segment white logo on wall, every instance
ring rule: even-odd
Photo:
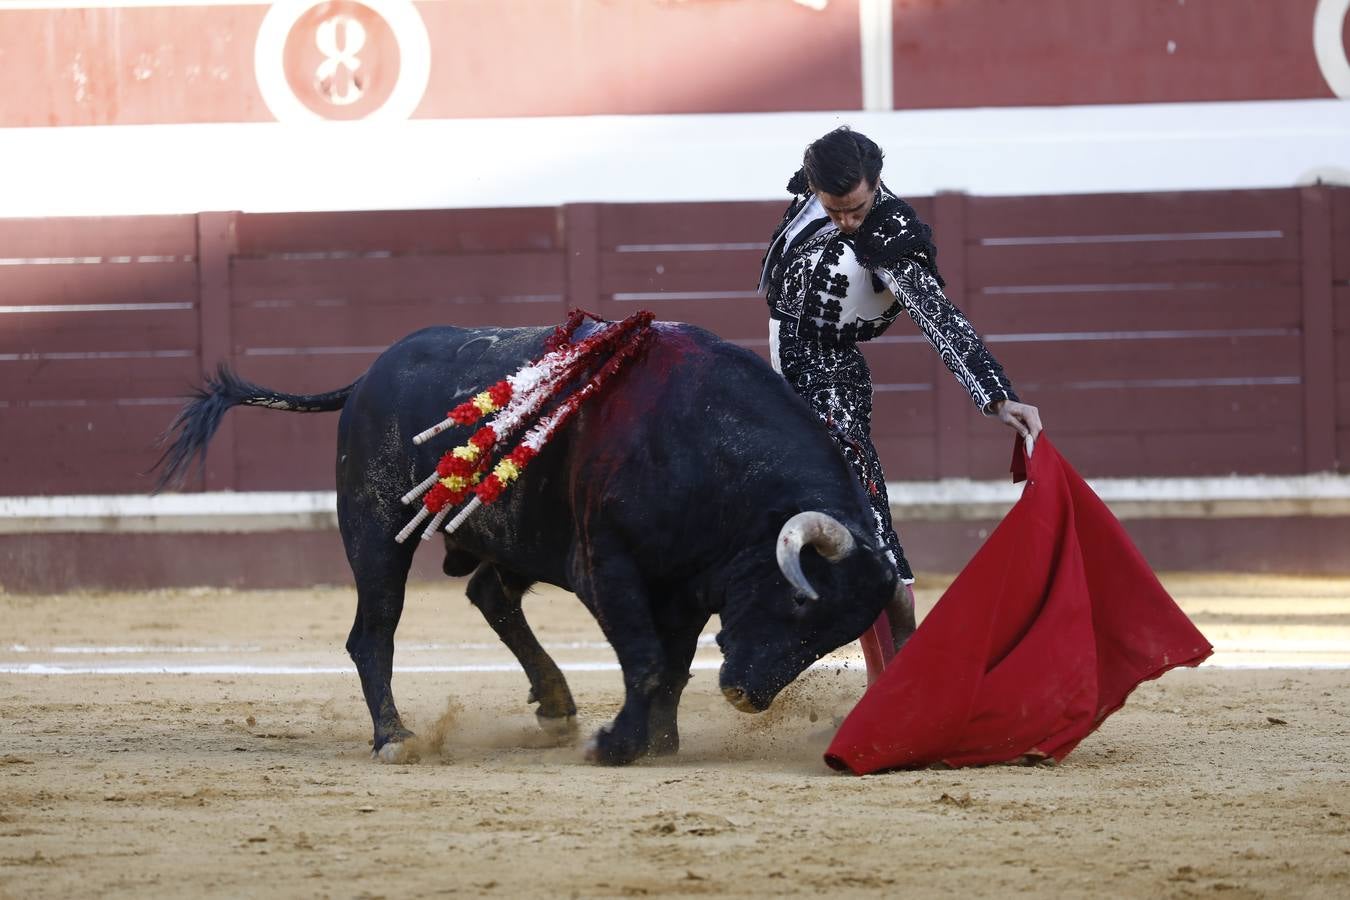
[[[1350,0],[1319,0],[1314,14],[1313,35],[1314,48],[1318,64],[1328,85],[1337,96],[1350,100],[1350,62],[1343,37],[1345,20],[1350,8]]]
[[[284,122],[367,119],[390,120],[410,118],[425,94],[430,74],[431,50],[426,26],[411,0],[282,0],[271,5],[260,27],[255,47],[255,71],[262,98],[277,120]]]
[[[340,15],[322,21],[315,32],[316,44],[324,58],[315,71],[321,94],[335,105],[344,106],[353,104],[365,94],[364,85],[357,75],[362,63],[358,55],[366,44],[366,31],[358,19]]]

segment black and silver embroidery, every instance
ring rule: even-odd
[[[892,522],[884,472],[871,438],[872,389],[871,374],[865,358],[856,344],[830,346],[809,339],[783,338],[780,334],[779,357],[782,373],[797,393],[807,400],[824,424],[861,483],[874,515],[876,539],[895,565],[899,576],[907,582],[914,579]]]
[[[774,358],[782,374],[819,415],[858,477],[871,504],[876,522],[876,536],[906,581],[913,577],[891,520],[884,474],[871,438],[872,386],[870,371],[858,344],[883,334],[902,311],[907,312],[981,410],[987,412],[997,399],[1018,399],[1002,369],[965,316],[943,293],[930,231],[909,206],[880,185],[874,207],[857,233],[847,235],[828,227],[783,249],[778,240],[810,201],[807,195],[791,203],[770,244],[761,279],[773,319],[777,320]]]
[[[810,200],[798,197],[790,206],[765,258],[764,284],[771,317],[780,321],[780,339],[795,337],[837,347],[870,340],[883,334],[902,311],[907,312],[983,412],[999,399],[1018,399],[1005,373],[965,316],[943,293],[930,229],[906,203],[890,193],[882,184],[872,210],[857,233],[844,234],[830,227],[784,249],[776,247],[777,239]]]
[[[957,307],[947,299],[934,275],[925,267],[913,260],[904,260],[898,270],[883,270],[881,277],[902,300],[905,310],[939,354],[944,364],[965,388],[981,411],[987,413],[991,404],[1000,399],[1018,400],[1002,367],[988,350],[973,326]]]

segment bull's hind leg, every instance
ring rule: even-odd
[[[575,733],[576,707],[567,682],[556,664],[537,640],[523,614],[522,597],[533,581],[485,562],[477,568],[466,589],[469,599],[481,611],[489,625],[522,665],[531,685],[530,702],[538,701],[537,718],[543,730],[562,737]]]
[[[403,742],[413,734],[402,722],[394,702],[391,686],[395,632],[403,609],[407,574],[410,568],[414,546],[395,543],[381,536],[364,542],[347,540],[347,549],[358,592],[357,613],[345,647],[356,666],[374,726],[373,758],[391,762],[403,759]]]

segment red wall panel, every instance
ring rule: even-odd
[[[453,52],[434,52],[433,85],[418,114],[436,119],[476,116],[754,112],[859,108],[861,102],[857,0],[835,0],[820,11],[782,0],[715,0],[711,2],[538,3],[533,0],[500,0],[491,4],[465,0],[420,4],[437,50],[453,43]],[[825,65],[801,65],[801,52],[829,62]]]
[[[857,0],[835,0],[819,11],[784,0],[719,0],[715,2],[537,2],[533,0],[439,0],[417,4],[431,43],[430,81],[415,116],[437,118],[851,109],[862,104]],[[258,122],[274,120],[259,88],[254,53],[267,6],[207,6],[0,10],[0,55],[9,71],[21,71],[33,89],[0,96],[0,127],[208,122]],[[382,59],[373,30],[355,56],[367,71],[397,80],[401,58],[387,48]],[[325,16],[310,15],[293,38],[309,51],[287,64],[314,67],[314,28]],[[290,73],[298,95],[308,99],[314,78],[307,69]],[[797,56],[803,51],[831,60],[828,66],[802,66]],[[331,118],[350,118],[351,110],[329,104],[321,112]]]
[[[1312,43],[1312,22],[1317,0],[982,0],[895,0],[893,29],[895,105],[897,109],[984,106],[1045,106],[1084,104],[1283,99],[1333,96],[1317,66]]]
[[[416,4],[430,42],[429,83],[413,116],[433,118],[764,112],[859,109],[862,105],[862,51],[857,0],[832,0],[818,9],[788,0],[656,0],[549,2],[534,0],[430,0]],[[892,31],[893,106],[902,109],[1322,98],[1332,96],[1313,53],[1313,0],[894,0]],[[267,5],[220,5],[0,10],[0,59],[9,73],[21,72],[25,90],[0,94],[0,127],[166,123],[273,121],[259,84],[254,55]],[[353,118],[379,106],[372,98],[391,91],[411,54],[368,9],[364,42],[352,55],[369,96],[350,107],[321,100],[316,27],[342,10],[324,7],[307,13],[286,54],[266,70],[286,71],[300,102],[330,118]]]
[[[23,72],[24,91],[5,91],[0,98],[0,127],[266,121],[273,119],[255,84],[253,53],[254,40],[267,6],[224,6],[0,10],[0,57],[10,72]]]
[[[778,217],[778,204],[664,204],[543,209],[235,217],[234,245],[206,248],[223,259],[209,289],[198,273],[197,236],[215,233],[193,219],[0,221],[0,414],[7,438],[0,452],[0,493],[136,492],[147,488],[155,435],[171,421],[181,395],[223,354],[245,378],[297,394],[332,390],[354,381],[386,345],[425,325],[552,325],[574,304],[618,318],[645,307],[664,319],[694,322],[766,356],[767,322],[763,300],[753,293],[761,248]],[[1343,469],[1350,432],[1350,291],[1345,255],[1350,191],[1325,189],[1331,195],[1335,368],[1322,374],[1305,370],[1298,190],[1057,198],[964,198],[956,218],[952,199],[917,202],[936,223],[954,299],[968,311],[1026,399],[1038,404],[1064,452],[1089,476],[1303,472],[1307,378],[1333,378],[1335,429]],[[874,434],[891,478],[998,477],[1006,466],[1008,434],[995,420],[979,416],[912,323],[904,319],[866,349],[876,385]],[[212,459],[235,490],[331,488],[336,415],[301,416],[246,408],[232,413]]]

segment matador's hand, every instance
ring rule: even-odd
[[[1027,442],[1029,453],[1032,446],[1042,430],[1042,425],[1037,407],[1016,401],[1002,400],[996,403],[995,411],[1000,421],[1017,431]]]

